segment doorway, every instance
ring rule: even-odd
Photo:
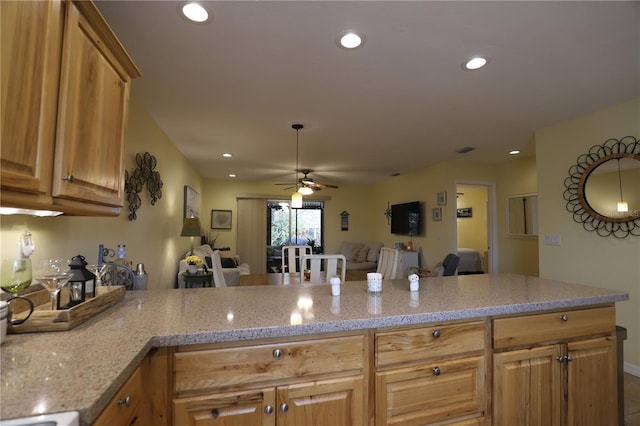
[[[485,182],[457,181],[456,186],[456,238],[455,242],[458,254],[461,258],[458,273],[459,275],[497,272],[497,252],[495,248],[496,234],[496,222],[495,183]]]

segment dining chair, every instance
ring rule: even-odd
[[[311,254],[312,250],[311,246],[282,246],[282,273],[297,273],[305,268],[299,268],[300,260],[303,256]]]
[[[214,285],[216,287],[227,287],[222,267],[220,252],[219,250],[214,250],[211,256],[212,269]]]
[[[314,283],[326,283],[334,276],[338,275],[338,266],[340,270],[341,281],[344,283],[346,275],[346,258],[344,255],[336,254],[320,254],[316,255],[305,255],[301,260],[300,282],[304,282],[304,269],[308,269],[310,272],[310,277],[309,282]],[[324,267],[324,277],[323,274],[323,265]]]
[[[382,274],[382,278],[386,280],[391,279],[397,278],[397,267],[399,252],[397,249],[394,249],[382,247],[380,250],[380,254],[376,273],[377,272]]]
[[[443,276],[451,276],[455,275],[457,269],[460,261],[460,257],[452,253],[449,253],[442,262],[442,266],[444,267]]]

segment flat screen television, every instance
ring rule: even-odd
[[[392,205],[391,208],[391,233],[401,235],[419,235],[420,231],[421,214],[420,213],[420,202],[416,201],[407,203]]]

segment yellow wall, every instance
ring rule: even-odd
[[[538,238],[508,237],[506,228],[507,220],[506,197],[515,195],[537,193],[537,182],[536,157],[528,157],[521,159],[504,163],[498,167],[497,203],[498,230],[498,244],[500,259],[498,266],[498,272],[523,274],[531,276],[539,276],[538,266],[539,262],[538,255]]]
[[[142,206],[137,212],[138,220],[128,221],[128,204],[122,211],[119,217],[105,218],[64,216],[51,218],[36,218],[25,216],[0,216],[2,257],[14,255],[19,235],[26,229],[32,232],[37,249],[32,256],[33,260],[51,257],[70,257],[81,254],[91,263],[97,262],[99,244],[115,249],[118,244],[127,244],[127,258],[135,263],[144,263],[149,277],[148,288],[170,288],[174,286],[178,267],[177,260],[190,248],[189,238],[180,237],[183,214],[183,188],[186,184],[199,191],[201,184],[201,178],[138,102],[131,100],[126,143],[125,168],[131,172],[135,166],[135,153],[149,152],[157,158],[157,169],[163,181],[162,197],[154,207],[150,205],[148,191],[141,194]]]
[[[471,248],[479,251],[483,256],[488,247],[487,232],[487,213],[488,193],[486,187],[479,187],[473,188],[467,187],[463,193],[457,194],[455,199],[457,208],[472,208],[472,217],[457,218],[457,244],[459,248]]]
[[[581,224],[574,222],[570,213],[566,209],[563,197],[565,179],[571,166],[576,163],[578,156],[585,153],[594,145],[599,145],[609,138],[619,138],[629,135],[640,137],[640,98],[636,100],[550,127],[536,131],[536,154],[538,166],[539,218],[540,238],[539,242],[540,270],[541,277],[574,282],[629,292],[630,301],[617,303],[617,316],[618,324],[628,329],[628,339],[625,343],[625,361],[636,366],[636,374],[640,373],[640,238],[632,236],[627,238],[601,237],[595,233],[584,230]],[[561,235],[562,242],[560,246],[546,246],[543,237],[548,234]]]

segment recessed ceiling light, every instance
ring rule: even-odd
[[[208,20],[209,15],[207,11],[204,7],[197,3],[191,2],[192,3],[187,3],[182,6],[182,12],[185,17],[190,20],[194,22],[202,23]]]
[[[364,37],[353,32],[343,33],[339,38],[338,41],[339,46],[343,47],[347,49],[354,49],[359,47],[364,44]]]
[[[515,155],[520,154],[521,151],[519,150],[513,150],[509,151],[510,156],[511,155]]]
[[[235,178],[236,176],[237,175],[232,173],[228,175],[230,178]]]
[[[482,57],[474,57],[469,60],[468,60],[464,66],[466,70],[475,70],[479,69],[483,67],[487,64],[488,60],[486,58]]]
[[[226,158],[231,158],[233,155],[230,153],[223,153],[222,156]]]

